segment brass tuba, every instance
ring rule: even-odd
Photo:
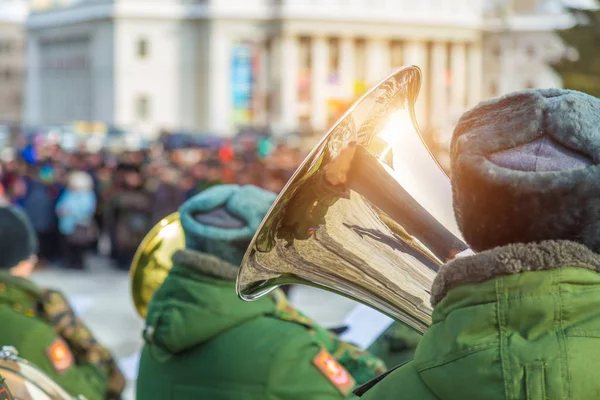
[[[415,118],[414,107],[420,89],[421,73],[419,68],[413,66],[400,69],[383,80],[356,102],[334,126],[305,160],[279,196],[257,232],[247,252],[238,275],[237,284],[238,295],[245,300],[256,299],[282,284],[304,284],[323,288],[354,299],[372,307],[422,332],[431,324],[430,289],[437,270],[442,264],[468,248],[461,239],[452,211],[450,181],[424,144]]]
[[[133,258],[130,270],[131,293],[136,310],[142,318],[146,318],[148,305],[154,293],[165,279],[173,265],[171,259],[172,255],[178,250],[185,248],[185,243],[183,230],[180,224],[179,213],[173,213],[163,219],[153,227],[140,244]]]

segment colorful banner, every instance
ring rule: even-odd
[[[255,71],[257,69],[252,66],[257,62],[254,60],[255,56],[252,45],[240,44],[234,46],[232,50],[231,81],[233,113],[233,122],[237,125],[246,125],[251,123],[253,119],[253,91],[255,80]]]
[[[366,83],[367,82],[361,81],[355,81],[354,84],[354,95],[358,97],[363,95],[369,88]]]

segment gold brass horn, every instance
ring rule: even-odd
[[[319,287],[347,296],[379,310],[421,332],[431,323],[430,290],[436,272],[442,264],[467,248],[461,239],[452,211],[450,181],[423,142],[414,116],[414,106],[420,88],[421,74],[419,67],[405,67],[387,77],[357,101],[335,125],[306,159],[281,193],[256,234],[247,252],[238,275],[237,284],[238,295],[245,300],[256,299],[282,284],[304,284]]]
[[[163,219],[151,229],[142,241],[135,254],[130,269],[131,293],[137,312],[142,318],[146,318],[148,305],[154,293],[166,278],[172,266],[171,256],[178,250],[185,248],[185,242],[183,230],[180,224],[179,213],[173,213]]]

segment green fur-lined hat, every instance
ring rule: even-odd
[[[522,91],[482,103],[463,115],[455,130],[451,146],[453,199],[456,218],[465,239],[474,250],[481,251],[512,243],[538,242],[545,240],[569,240],[581,243],[596,252],[600,252],[600,142],[600,100],[580,92],[555,89]]]
[[[185,236],[186,248],[215,256],[236,266],[240,264],[249,244],[260,224],[276,198],[275,194],[251,185],[246,186],[232,185],[218,185],[210,188],[193,197],[183,204],[180,209],[180,220]]]

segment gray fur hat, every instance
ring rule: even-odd
[[[538,242],[545,240],[569,240],[581,243],[596,252],[600,252],[600,137],[600,100],[580,92],[555,89],[521,91],[480,104],[463,115],[455,129],[451,147],[453,196],[454,208],[458,224],[466,241],[474,250],[481,251],[512,243]]]

